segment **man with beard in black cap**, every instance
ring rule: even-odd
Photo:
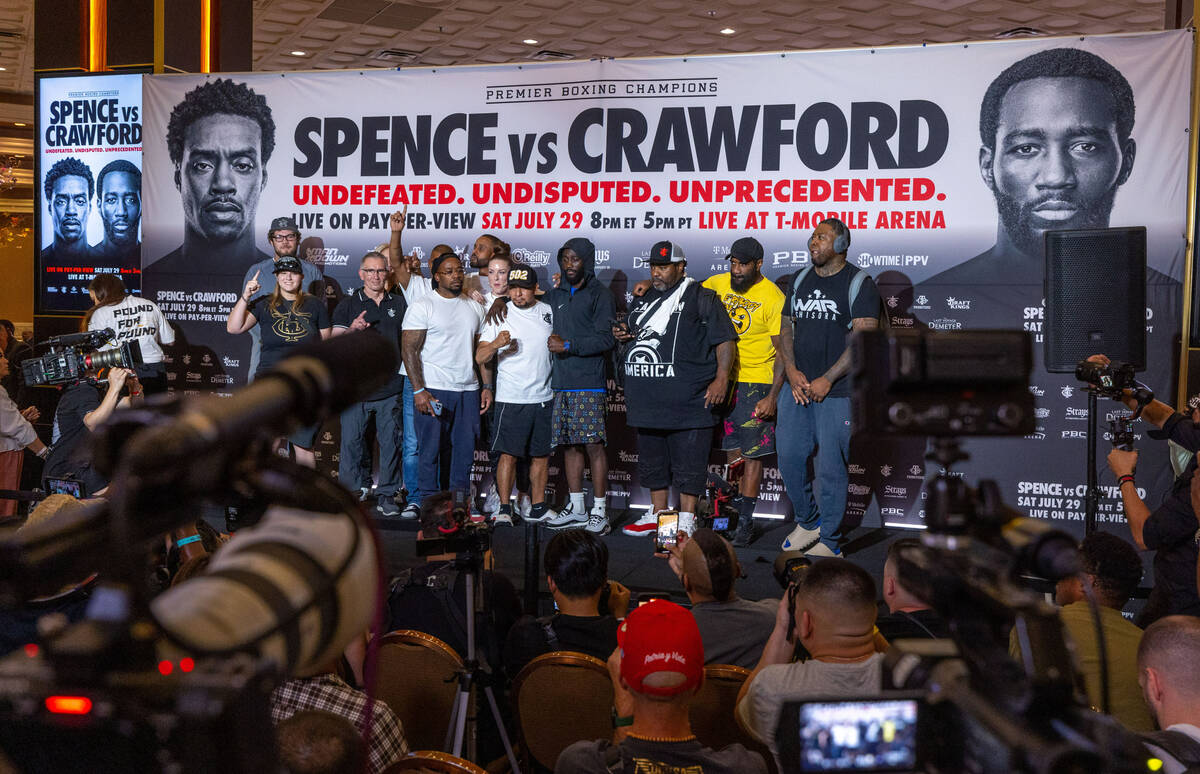
[[[595,246],[588,238],[579,237],[568,240],[559,251],[557,258],[562,275],[560,284],[546,293],[543,300],[553,310],[553,331],[547,343],[553,356],[552,385],[555,392],[552,430],[554,446],[563,448],[565,474],[569,491],[569,502],[547,523],[554,527],[585,526],[588,531],[598,535],[606,534],[610,529],[606,508],[608,466],[606,452],[606,408],[607,394],[606,357],[616,344],[611,329],[615,315],[613,292],[596,278],[594,272]],[[585,453],[590,470],[594,499],[592,511],[587,512],[583,489],[583,473]]]

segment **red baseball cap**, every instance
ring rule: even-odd
[[[621,675],[633,692],[660,696],[672,696],[697,687],[702,683],[704,671],[704,654],[700,632],[691,612],[672,602],[657,599],[632,610],[617,631],[618,644],[622,651]],[[646,680],[655,675],[662,675],[652,680]]]

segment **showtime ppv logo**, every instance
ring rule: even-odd
[[[854,261],[863,269],[874,266],[895,267],[907,266],[905,267],[927,266],[929,255],[913,255],[907,254],[885,255],[875,255],[865,252],[861,252]]]

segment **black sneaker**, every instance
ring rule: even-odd
[[[754,536],[754,532],[753,517],[748,518],[739,518],[732,543],[736,547],[745,547],[750,545]]]
[[[386,497],[380,499],[377,505],[377,509],[382,517],[395,517],[401,515],[401,509],[392,498]]]

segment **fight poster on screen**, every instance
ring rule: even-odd
[[[302,232],[299,253],[323,271],[329,303],[360,283],[356,268],[363,253],[388,240],[388,214],[408,206],[403,248],[424,257],[440,242],[466,254],[479,234],[494,233],[550,283],[557,250],[571,236],[588,236],[597,245],[596,273],[626,309],[634,282],[648,277],[646,257],[653,242],[667,238],[683,245],[693,278],[726,271],[729,246],[739,237],[753,235],[765,245],[764,276],[781,282],[809,264],[807,239],[821,218],[838,217],[852,229],[848,259],[875,278],[891,325],[916,329],[1016,328],[1034,335],[1038,430],[1028,438],[969,440],[970,462],[956,468],[971,479],[995,478],[1006,501],[1040,517],[1081,529],[1087,397],[1070,375],[1049,374],[1040,366],[1044,316],[1040,240],[1046,229],[1146,226],[1150,276],[1146,321],[1151,367],[1142,377],[1160,396],[1172,401],[1183,273],[1192,32],[1163,33],[855,50],[386,71],[148,77],[146,83],[145,287],[190,342],[174,386],[181,391],[219,388],[244,381],[250,337],[225,334],[225,320],[253,263],[271,254],[266,232],[272,217],[293,216]],[[924,517],[923,480],[936,471],[924,458],[923,440],[855,445],[851,451],[850,515],[918,526]],[[624,396],[615,383],[610,393],[610,489],[614,502],[644,503],[633,431],[625,426]],[[1170,482],[1164,444],[1148,444],[1139,463],[1139,486],[1159,492]],[[758,515],[787,514],[790,505],[774,466],[767,465]],[[1121,519],[1114,482],[1103,477],[1102,521]]]
[[[142,75],[90,75],[78,77],[41,78],[38,82],[37,115],[38,147],[38,251],[36,264],[39,312],[77,312],[91,307],[86,285],[99,273],[119,273],[129,291],[140,292],[141,250]]]

